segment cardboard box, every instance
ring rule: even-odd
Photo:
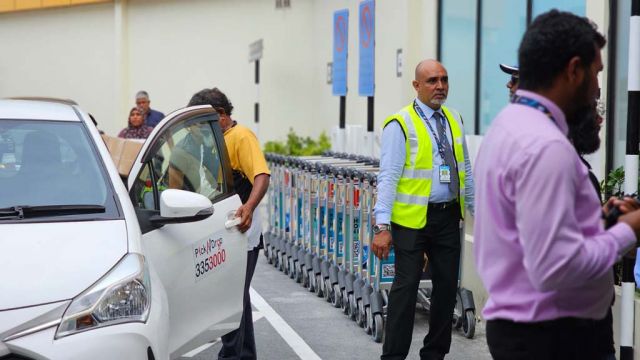
[[[120,175],[124,177],[128,177],[134,162],[137,156],[140,151],[145,140],[133,139],[124,139],[103,134],[102,137],[110,153],[112,159]]]

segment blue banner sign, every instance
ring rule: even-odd
[[[346,96],[347,92],[347,65],[348,43],[348,25],[349,13],[348,9],[345,9],[334,12],[333,31],[333,83],[332,85],[333,95],[338,96]]]
[[[361,2],[359,6],[359,96],[374,96],[375,84],[375,4],[374,0],[367,0]]]

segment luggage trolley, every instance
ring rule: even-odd
[[[357,157],[358,164],[350,168],[344,169],[345,189],[344,200],[341,205],[343,209],[344,217],[342,224],[342,232],[344,239],[342,247],[342,251],[344,255],[343,264],[339,269],[338,278],[341,300],[341,307],[344,313],[352,319],[355,319],[353,292],[353,284],[361,265],[358,261],[358,256],[360,249],[360,186],[361,182],[360,178],[369,171],[378,171],[374,167],[371,159],[364,157]]]
[[[310,234],[311,230],[310,201],[311,186],[310,181],[311,169],[313,165],[311,161],[323,159],[321,156],[310,156],[297,158],[297,167],[294,171],[294,181],[296,224],[297,233],[294,241],[287,250],[289,262],[289,275],[293,279],[307,287],[308,278],[306,270],[311,264],[306,262],[306,253],[310,249],[309,244]]]
[[[336,178],[335,174],[337,166],[355,164],[352,161],[339,158],[328,158],[317,161],[316,164],[318,170],[316,174],[316,182],[312,181],[316,188],[312,185],[312,191],[317,191],[318,206],[317,217],[318,221],[317,232],[317,244],[315,254],[312,255],[312,267],[313,275],[310,274],[311,282],[311,286],[318,296],[323,296],[327,301],[331,302],[335,301],[333,293],[333,284],[337,282],[337,271],[335,271],[335,276],[330,276],[332,264],[336,264],[337,259],[334,259],[336,232],[335,183]]]
[[[271,174],[273,181],[270,182],[269,191],[269,229],[265,234],[264,239],[265,255],[270,264],[275,264],[277,256],[276,251],[276,245],[279,237],[283,236],[284,228],[283,193],[282,185],[284,184],[283,174],[284,160],[284,156],[273,154],[268,154],[266,159],[270,161]]]
[[[350,228],[352,215],[351,206],[353,202],[353,182],[352,173],[357,170],[367,168],[363,158],[350,157],[350,159],[356,161],[356,163],[344,165],[335,172],[335,203],[336,215],[334,221],[336,244],[330,269],[330,278],[332,289],[331,294],[331,301],[333,306],[341,309],[347,314],[348,297],[346,290],[346,283],[348,271],[349,271],[347,262],[351,260],[352,256],[349,250],[353,248],[352,230]]]

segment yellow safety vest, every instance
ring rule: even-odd
[[[416,112],[412,103],[385,120],[383,127],[392,121],[398,121],[402,128],[406,139],[405,143],[406,155],[403,172],[398,182],[396,195],[393,205],[391,216],[391,221],[407,228],[422,229],[426,224],[428,204],[431,191],[433,168],[432,143],[425,123]],[[452,131],[453,147],[460,183],[458,196],[460,205],[461,216],[464,216],[465,170],[463,147],[462,121],[458,113],[454,111],[457,117],[446,106],[441,107]]]

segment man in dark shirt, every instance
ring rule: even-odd
[[[149,96],[147,92],[141,89],[136,95],[136,105],[140,110],[143,114],[145,121],[145,125],[154,127],[166,116],[161,112],[157,111],[150,108],[150,101]]]

